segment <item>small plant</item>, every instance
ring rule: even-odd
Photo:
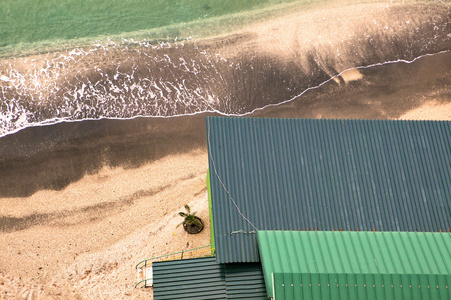
[[[185,231],[186,231],[191,234],[195,234],[200,232],[204,229],[204,225],[201,219],[195,215],[197,213],[195,212],[191,213],[191,208],[187,205],[185,205],[186,212],[179,212],[179,215],[184,218],[184,221],[177,226],[183,225]]]

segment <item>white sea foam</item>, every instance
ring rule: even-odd
[[[312,79],[313,84],[305,83],[304,87],[294,86],[282,86],[288,96],[263,101],[256,107],[242,105],[237,101],[235,92],[240,86],[244,89],[239,97],[252,97],[253,92],[266,87],[252,81],[263,75],[264,82],[270,80],[263,69],[256,70],[262,62],[251,58],[251,62],[229,59],[218,53],[191,46],[187,52],[183,42],[161,42],[157,45],[145,41],[125,40],[122,44],[111,43],[105,44],[96,44],[92,50],[74,49],[67,53],[57,53],[44,56],[42,60],[26,60],[26,67],[0,62],[0,132],[0,137],[16,132],[23,128],[65,122],[108,118],[115,119],[128,119],[142,116],[153,117],[167,117],[196,114],[206,112],[216,112],[225,115],[246,115],[265,108],[289,102],[310,90],[317,88],[339,76],[325,66],[320,66],[330,77],[318,83]],[[395,60],[358,67],[365,68],[392,63],[411,63],[425,54],[410,60]],[[265,68],[274,73],[278,71],[271,61],[266,62]],[[108,58],[118,56],[119,65],[113,66],[108,63]]]

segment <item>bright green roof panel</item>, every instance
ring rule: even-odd
[[[413,299],[413,295],[422,295],[421,284],[425,288],[434,286],[434,292],[426,292],[420,299],[449,299],[449,285],[451,277],[451,233],[397,232],[354,232],[332,231],[258,231],[257,236],[259,248],[268,295],[280,299],[316,299],[315,293],[320,293],[320,299],[341,299],[343,293],[347,294],[346,299]],[[406,285],[411,288],[407,292],[403,290]],[[420,290],[412,293],[414,286]],[[374,286],[374,290],[364,288]],[[373,291],[375,298],[369,296]]]

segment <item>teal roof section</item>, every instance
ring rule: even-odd
[[[304,298],[321,299],[341,299],[340,294],[354,295],[353,299],[415,299],[414,295],[425,293],[424,297],[418,299],[450,299],[449,285],[451,281],[451,233],[407,232],[356,232],[334,231],[259,231],[257,235],[262,264],[268,295],[277,299],[302,299],[301,294]],[[369,292],[374,293],[376,298],[368,297]],[[386,297],[388,293],[393,293],[393,297]],[[320,297],[316,298],[319,292]]]
[[[260,263],[235,264],[226,265],[222,264],[217,264],[214,257],[203,257],[191,259],[166,261],[153,263],[153,277],[154,281],[153,286],[154,299],[158,300],[197,299],[232,299],[236,300],[245,299],[267,300],[265,283],[262,270]]]
[[[222,263],[259,261],[256,236],[257,230],[316,230],[375,231],[447,232],[451,230],[451,121],[349,120],[279,119],[251,118],[207,117],[207,131],[211,197],[217,262]]]
[[[267,300],[266,288],[261,263],[239,263],[237,264],[224,264],[226,279],[226,292],[228,300],[244,300],[246,299]]]
[[[207,258],[195,259],[177,260],[158,262],[153,263],[153,292],[155,300],[192,299],[203,299],[207,300],[226,299],[225,276],[225,272],[223,267],[216,263],[215,257],[205,257]]]

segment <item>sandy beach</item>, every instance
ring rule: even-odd
[[[0,218],[0,299],[152,299],[152,289],[134,288],[137,278],[135,266],[141,260],[210,244],[210,229],[206,180],[208,168],[205,121],[205,112],[188,116],[165,118],[132,118],[125,120],[94,120],[64,123],[24,129],[0,139]],[[356,33],[355,29],[366,23],[365,17],[380,16],[371,20],[383,24],[378,27],[361,27],[359,34],[370,28],[373,35],[384,35],[389,19],[403,13],[401,5],[390,10],[378,3],[354,6],[344,13],[345,8],[316,11],[304,22],[299,21],[307,15],[297,10],[287,17],[256,25],[234,35],[202,41],[228,58],[246,57],[250,60],[256,52],[270,57],[282,53],[280,66],[285,72],[279,81],[284,83],[297,76],[297,70],[290,69],[290,61],[297,61],[307,72],[311,66],[299,53],[310,50],[313,42],[300,40],[304,31],[310,32],[309,40],[321,34],[323,39],[316,44],[318,60],[324,63],[319,78],[335,77],[300,95],[287,88],[282,96],[299,95],[283,104],[274,103],[249,115],[256,117],[399,119],[418,120],[451,120],[451,52],[424,56],[410,63],[402,62],[366,68],[353,68],[339,75],[354,63],[354,57],[360,65],[367,53],[354,54],[339,33]],[[205,228],[199,235],[189,235],[183,229],[178,212],[183,211],[187,203],[205,223]],[[414,6],[407,7],[416,17],[417,25],[426,24],[439,5],[434,4],[421,12]],[[327,41],[348,52],[333,61],[327,61]],[[254,88],[243,92],[243,96],[250,95],[248,106],[253,108],[252,98],[259,92]],[[394,29],[399,34],[407,34],[410,27],[404,22]],[[85,67],[105,63],[99,53],[96,61],[89,61]],[[339,16],[345,16],[350,20],[334,27]],[[116,58],[121,62],[126,56],[121,52]],[[268,58],[267,64],[272,66],[275,62]],[[375,57],[382,57],[386,54],[375,53]],[[236,84],[241,78],[235,74]],[[246,74],[254,75],[250,69]]]
[[[209,244],[208,200],[206,193],[207,157],[205,150],[198,150],[189,153],[166,157],[136,169],[106,168],[94,175],[88,175],[61,191],[41,191],[26,199],[1,199],[2,215],[19,217],[37,214],[46,216],[29,223],[29,227],[0,234],[0,243],[7,247],[2,247],[0,287],[4,299],[22,297],[29,299],[33,293],[36,298],[92,299],[96,298],[121,299],[131,295],[138,298],[148,298],[148,290],[132,288],[137,280],[134,265],[143,259],[202,246]],[[205,221],[205,229],[198,235],[188,235],[179,224],[183,220],[178,214],[186,203]]]

